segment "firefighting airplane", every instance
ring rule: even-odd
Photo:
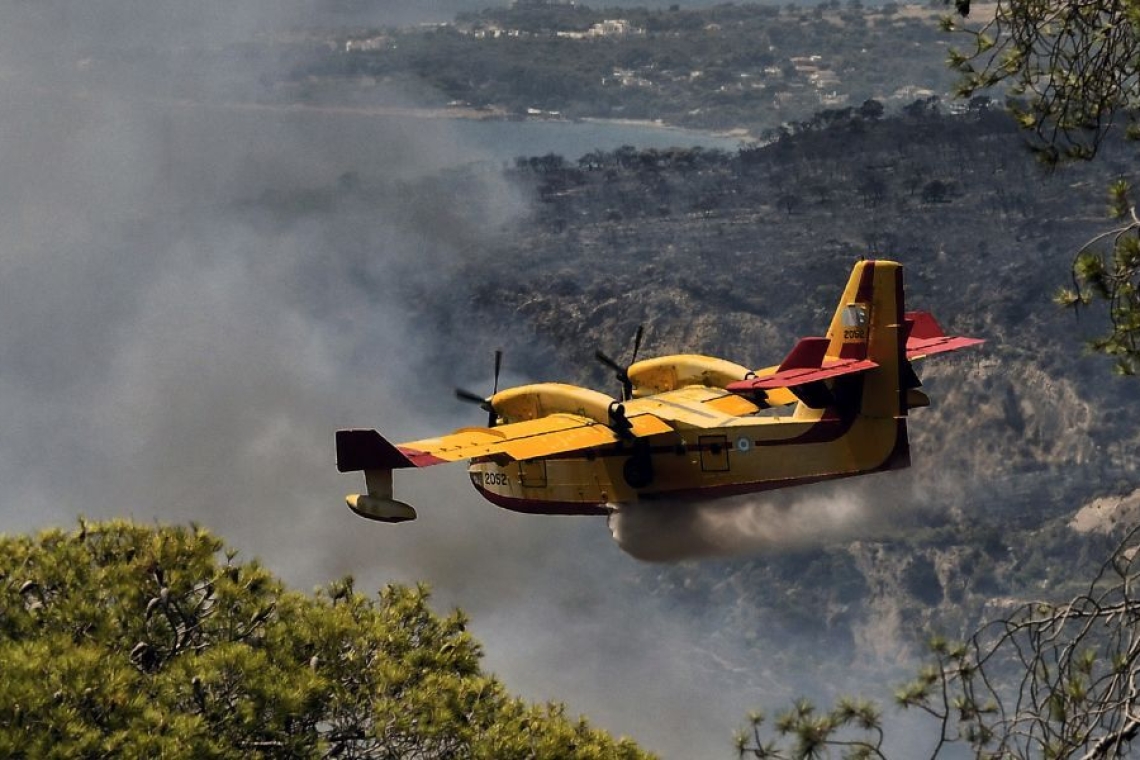
[[[464,428],[440,437],[394,445],[370,429],[341,430],[336,433],[337,465],[341,472],[364,471],[367,493],[346,496],[348,506],[361,517],[391,523],[415,519],[415,509],[393,497],[393,469],[424,467],[466,459],[472,484],[489,502],[514,511],[545,514],[607,514],[625,502],[663,500],[697,500],[780,488],[910,466],[907,420],[909,410],[930,404],[910,363],[926,356],[982,343],[974,338],[946,336],[929,312],[905,312],[902,268],[897,262],[867,260],[856,263],[825,337],[802,338],[779,365],[756,371],[723,359],[691,354],[665,356],[635,362],[626,369],[600,353],[598,358],[615,368],[623,387],[623,400],[570,384],[538,383],[495,392],[489,399],[475,398],[489,414],[488,426]]]

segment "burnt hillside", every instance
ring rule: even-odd
[[[913,415],[914,465],[903,482],[861,481],[850,488],[868,501],[900,487],[914,501],[894,535],[775,556],[644,568],[646,588],[670,604],[690,605],[707,624],[711,678],[726,678],[720,656],[740,666],[735,676],[769,694],[786,690],[805,657],[824,645],[879,675],[901,650],[916,653],[931,627],[960,635],[1013,599],[1063,593],[1082,581],[1113,545],[1111,535],[1076,533],[1066,523],[1091,497],[1134,489],[1136,381],[1112,376],[1109,360],[1089,355],[1084,344],[1104,315],[1087,312],[1078,319],[1052,305],[1076,248],[1105,226],[1104,179],[1125,169],[1126,148],[1110,149],[1098,164],[1046,172],[1035,161],[1003,114],[984,109],[953,117],[922,101],[896,119],[866,120],[856,114],[822,115],[774,144],[730,153],[700,150],[597,153],[576,158],[549,156],[517,161],[511,172],[533,200],[531,216],[503,233],[503,247],[474,257],[460,287],[489,332],[497,325],[509,356],[543,379],[565,373],[597,388],[610,388],[610,378],[590,358],[595,347],[626,351],[637,323],[648,326],[643,357],[658,352],[703,352],[758,366],[780,360],[798,336],[821,333],[851,264],[858,256],[884,256],[906,264],[909,307],[931,309],[949,330],[987,339],[982,350],[931,361],[922,371],[934,405]],[[754,656],[768,664],[762,674],[747,665]]]
[[[853,680],[820,678],[821,690],[850,690],[862,671],[891,676],[902,652],[917,653],[923,632],[932,627],[956,636],[1013,600],[1071,590],[1109,550],[1111,534],[1074,532],[1067,523],[1080,506],[1097,496],[1135,489],[1135,380],[1112,377],[1111,363],[1084,350],[1104,315],[1063,313],[1051,301],[1078,246],[1105,227],[1103,195],[1108,178],[1123,171],[1130,156],[1125,146],[1109,146],[1095,164],[1043,171],[1003,114],[983,108],[950,117],[933,101],[918,101],[896,118],[871,118],[849,110],[820,114],[771,144],[730,153],[700,149],[596,152],[582,156],[522,157],[509,168],[478,166],[398,187],[355,176],[305,197],[262,200],[295,216],[307,207],[348,207],[364,214],[380,195],[415,207],[414,198],[443,191],[456,199],[446,212],[448,234],[466,253],[460,263],[439,268],[425,250],[426,271],[406,272],[405,309],[449,338],[424,363],[427,372],[462,354],[469,361],[454,370],[459,385],[485,376],[492,349],[505,347],[507,369],[526,379],[566,379],[613,391],[612,377],[591,358],[596,347],[623,356],[639,323],[647,325],[643,354],[699,351],[758,366],[779,361],[800,336],[822,332],[852,262],[862,255],[896,258],[906,265],[908,307],[932,310],[948,330],[987,339],[983,349],[931,361],[921,371],[933,407],[915,411],[911,427],[914,465],[901,479],[864,478],[842,491],[896,516],[890,527],[856,541],[731,560],[622,567],[666,606],[685,606],[705,627],[709,678],[735,680],[776,700],[791,693],[806,656],[825,646],[835,654],[817,661],[822,673],[850,667]],[[528,211],[487,232],[492,199],[479,195],[481,173],[507,172]]]

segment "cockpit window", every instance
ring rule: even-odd
[[[867,306],[864,304],[852,304],[844,307],[842,313],[842,323],[844,327],[851,328],[861,328],[866,326],[868,319]]]

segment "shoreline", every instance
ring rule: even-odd
[[[659,119],[643,119],[596,117],[569,118],[561,116],[518,114],[495,108],[480,108],[468,106],[436,106],[362,105],[338,104],[282,103],[247,101],[216,102],[181,100],[161,101],[175,107],[197,107],[215,109],[275,111],[285,113],[321,113],[380,118],[434,119],[545,124],[587,124],[657,130],[720,139],[735,139],[743,143],[754,144],[761,140],[742,127],[723,130],[701,129],[666,123]]]
[[[215,101],[135,95],[134,99],[157,106],[180,109],[203,109],[221,111],[257,111],[302,114],[308,113],[383,118],[434,119],[545,124],[586,124],[644,129],[720,139],[735,139],[742,143],[755,144],[761,140],[742,127],[723,130],[703,129],[667,123],[660,119],[645,119],[598,117],[569,118],[558,115],[512,113],[499,108],[462,106],[368,105],[249,101]],[[104,95],[96,88],[75,89],[67,92],[34,84],[20,83],[15,88],[47,96],[61,96],[83,100],[96,99]],[[6,77],[0,76],[0,84],[9,86],[14,83]]]
[[[665,131],[670,131],[704,135],[717,138],[730,139],[735,138],[745,143],[754,143],[759,142],[759,138],[755,136],[746,128],[738,127],[725,130],[718,130],[695,128],[667,123],[661,120],[616,118],[606,117],[583,117],[575,120],[563,120],[572,123],[576,122],[658,129]]]
[[[590,124],[649,129],[690,134],[722,139],[737,139],[744,143],[756,143],[761,140],[744,127],[738,127],[724,130],[702,129],[667,123],[660,119],[644,119],[601,117],[589,117],[571,118],[541,114],[519,114],[492,107],[482,108],[467,106],[414,106],[356,105],[246,102],[218,104],[198,103],[205,107],[230,107],[242,109],[260,109],[299,112],[335,113],[361,116],[515,122],[524,123],[575,124]]]

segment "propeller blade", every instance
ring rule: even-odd
[[[622,386],[622,399],[627,400],[632,397],[632,383],[629,378],[627,372],[627,368],[621,365],[603,352],[599,350],[595,352],[595,358],[600,362],[611,368],[615,373],[615,377]]]
[[[619,373],[624,373],[625,368],[619,364],[613,359],[598,349],[595,353],[595,358],[602,363]]]
[[[480,405],[480,406],[487,405],[488,403],[486,398],[470,391],[460,388],[455,388],[455,397],[463,401]]]
[[[635,363],[640,349],[644,332],[644,324],[639,324],[636,332],[633,352],[629,364],[631,365]]]
[[[485,397],[470,391],[460,388],[455,388],[455,395],[460,400],[478,405],[488,413],[487,428],[494,428],[499,419],[491,399],[498,393],[498,387],[502,365],[503,353],[502,349],[496,349],[494,357],[494,373],[493,390],[490,397]]]

